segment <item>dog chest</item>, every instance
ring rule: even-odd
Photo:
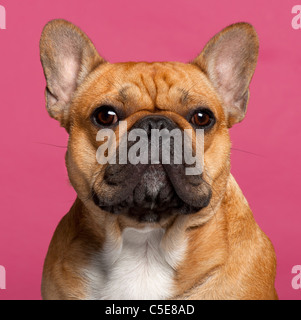
[[[135,229],[128,228],[123,232],[121,244],[117,245],[110,241],[106,242],[102,251],[94,257],[88,269],[84,271],[88,281],[88,299],[117,299],[124,300],[147,299],[166,299],[172,295],[174,283],[174,271],[172,267],[181,259],[183,248],[179,248],[179,252],[167,256],[160,246],[162,238],[165,230],[159,229],[139,231]]]

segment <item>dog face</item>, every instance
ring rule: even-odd
[[[70,180],[80,199],[88,206],[102,214],[118,214],[138,223],[160,223],[180,214],[193,214],[208,218],[222,197],[225,190],[230,170],[230,142],[228,130],[233,124],[242,120],[245,114],[249,95],[248,87],[256,65],[258,49],[258,41],[255,31],[250,25],[243,23],[233,25],[225,29],[214,37],[195,60],[187,64],[175,62],[134,62],[110,64],[100,57],[92,43],[83,32],[73,25],[63,20],[54,20],[45,26],[40,43],[41,59],[47,83],[46,93],[47,107],[49,114],[60,122],[70,135],[66,157],[66,163]],[[166,129],[170,132],[175,129],[182,133],[186,130],[190,130],[192,153],[196,154],[196,129],[202,129],[204,133],[203,171],[196,175],[187,175],[185,170],[190,164],[162,163],[162,158],[156,163],[115,163],[100,164],[96,158],[97,150],[105,141],[97,141],[98,131],[110,129],[117,135],[114,150],[119,158],[122,136],[130,134],[136,130],[143,130],[149,139],[153,130]],[[170,139],[171,150],[175,145],[175,140]],[[125,124],[124,131],[120,131],[121,121]],[[127,150],[133,146],[133,141],[128,143]],[[146,142],[151,147],[151,139]]]

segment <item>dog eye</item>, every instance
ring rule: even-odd
[[[111,126],[115,124],[118,120],[118,117],[116,112],[115,112],[113,107],[109,106],[102,106],[97,109],[94,112],[92,117],[94,122],[99,125],[102,126]]]
[[[195,112],[191,119],[192,124],[193,124],[198,127],[203,128],[208,128],[212,126],[214,124],[215,120],[215,119],[211,111],[207,110],[200,110],[196,112]]]

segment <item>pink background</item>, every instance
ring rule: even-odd
[[[0,265],[5,266],[7,274],[7,290],[0,290],[0,299],[40,299],[40,284],[43,261],[53,232],[60,219],[69,209],[75,198],[75,193],[69,184],[64,163],[65,149],[48,145],[66,146],[67,134],[47,114],[44,101],[44,91],[45,83],[40,63],[38,46],[41,30],[47,21],[56,18],[64,18],[78,25],[88,34],[104,57],[111,62],[134,60],[162,60],[187,61],[195,57],[210,38],[224,27],[235,22],[244,21],[252,23],[258,32],[261,46],[258,65],[251,87],[251,98],[246,120],[232,129],[233,147],[244,151],[232,150],[232,171],[246,195],[258,223],[271,239],[275,247],[278,260],[276,286],[280,299],[301,299],[301,290],[294,290],[291,285],[293,265],[301,264],[301,214],[300,210],[301,170],[301,121],[301,30],[294,30],[291,26],[292,15],[291,10],[299,1],[281,0],[226,0],[133,1],[69,0],[0,0],[7,13],[7,30],[0,30],[0,106],[1,110],[0,141]]]

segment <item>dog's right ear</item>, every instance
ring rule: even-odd
[[[60,122],[62,126],[68,130],[69,106],[75,91],[91,71],[106,61],[99,56],[94,46],[87,36],[76,26],[64,20],[52,20],[44,28],[40,42],[40,56],[47,84],[46,91],[46,104],[49,115]]]

